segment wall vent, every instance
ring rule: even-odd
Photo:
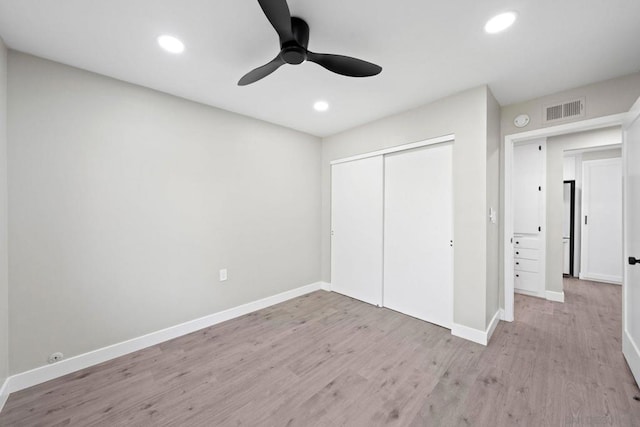
[[[545,106],[543,113],[543,123],[553,122],[578,117],[583,117],[585,113],[585,98],[581,98],[574,100]]]

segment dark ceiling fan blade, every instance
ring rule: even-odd
[[[278,56],[268,63],[251,71],[241,78],[238,83],[239,86],[244,86],[255,82],[267,76],[277,70],[281,66],[285,64],[285,63],[281,58],[279,54]]]
[[[280,39],[281,44],[294,39],[292,28],[290,11],[286,2],[286,0],[257,0],[266,16],[278,34]]]
[[[307,51],[307,60],[318,64],[331,71],[342,75],[354,77],[365,77],[377,75],[382,71],[381,67],[375,64],[366,61],[351,57],[339,55],[312,53],[314,52]]]

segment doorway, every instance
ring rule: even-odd
[[[573,135],[583,132],[617,127],[619,130],[624,121],[627,114],[618,114],[604,117],[576,122],[505,136],[503,149],[504,155],[504,167],[503,256],[504,288],[504,313],[501,318],[507,321],[514,321],[514,289],[515,285],[514,256],[515,245],[514,240],[514,146],[535,139],[548,138]],[[556,161],[560,163],[559,170],[560,177],[558,186],[548,186],[549,195],[558,199],[558,203],[549,204],[548,209],[555,209],[561,211],[556,215],[545,215],[554,221],[547,224],[547,229],[553,234],[547,233],[547,240],[550,246],[547,259],[554,261],[548,263],[545,278],[545,296],[548,300],[564,302],[564,295],[562,288],[563,245],[562,240],[563,179],[562,174],[562,153]],[[549,290],[548,284],[550,280],[555,281],[558,290]],[[547,145],[547,150],[558,149],[557,145],[551,143]],[[573,234],[577,234],[579,227],[575,227]],[[618,143],[620,143],[620,131],[618,130]],[[580,194],[576,189],[576,198]],[[556,233],[559,237],[555,238]]]

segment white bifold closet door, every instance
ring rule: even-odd
[[[332,290],[375,305],[382,305],[383,211],[383,156],[378,156],[332,165],[332,219],[331,257],[332,269]]]
[[[452,144],[443,144],[385,155],[384,218],[384,277],[383,306],[450,329],[453,322],[453,197],[452,170]]]

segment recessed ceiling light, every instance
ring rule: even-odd
[[[484,28],[487,33],[492,34],[498,33],[505,30],[511,26],[515,21],[517,17],[517,13],[512,11],[511,12],[507,12],[497,15],[492,18],[486,23]]]
[[[314,108],[316,111],[323,112],[328,110],[329,108],[329,104],[325,101],[318,101],[314,103]]]
[[[163,35],[157,38],[158,44],[165,50],[171,53],[177,54],[183,52],[185,47],[183,43],[178,39],[172,36],[167,35]]]

